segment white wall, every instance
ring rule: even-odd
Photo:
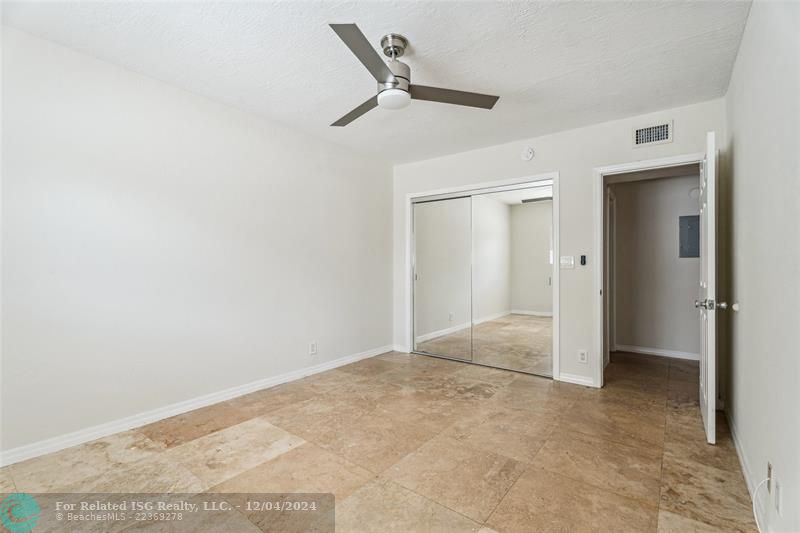
[[[731,314],[731,361],[727,409],[745,464],[745,471],[751,486],[765,477],[767,460],[772,462],[776,478],[782,486],[783,514],[778,517],[772,499],[762,487],[758,500],[768,514],[761,519],[765,531],[800,531],[800,359],[800,203],[800,137],[798,131],[800,121],[800,3],[755,1],[752,6],[731,80],[727,100],[731,179],[731,247],[733,254],[730,276],[729,302],[740,302],[740,312]]]
[[[692,305],[698,294],[700,274],[700,258],[679,258],[679,216],[699,215],[698,199],[690,197],[690,191],[699,187],[699,176],[685,176],[615,184],[611,186],[616,198],[616,265],[615,280],[616,302],[616,344],[620,345],[682,353],[686,357],[690,354],[699,359],[700,345],[700,330],[699,313]]]
[[[560,255],[588,255],[587,265],[561,271],[560,310],[561,314],[560,337],[561,373],[591,378],[597,355],[592,353],[593,339],[593,262],[599,257],[593,248],[592,169],[600,166],[705,151],[705,132],[712,130],[723,132],[725,124],[723,99],[693,105],[596,125],[394,167],[394,339],[397,346],[406,348],[410,345],[409,226],[408,194],[515,179],[555,171],[560,171]],[[654,146],[634,148],[631,141],[632,127],[656,121],[674,119],[675,133],[674,142]],[[524,146],[533,146],[537,156],[530,162],[521,160],[520,154]],[[578,363],[579,349],[589,349],[590,364]]]
[[[265,122],[225,106],[5,27],[3,40],[2,355],[2,446],[4,450],[388,344],[391,340],[391,170],[386,165]],[[307,344],[317,340],[320,354],[311,358]]]
[[[511,206],[511,307],[513,311],[546,315],[552,313],[552,265],[550,261],[550,254],[552,247],[552,201],[541,201]]]
[[[471,203],[469,197],[449,200],[423,203],[414,205],[414,229],[416,252],[415,325],[415,334],[420,341],[437,336],[468,327],[471,322],[471,221]]]
[[[472,296],[474,308],[473,319],[476,324],[510,313],[510,279],[511,263],[510,234],[510,205],[484,196],[474,196],[473,201],[473,269]]]

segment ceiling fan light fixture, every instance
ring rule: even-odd
[[[377,102],[379,107],[386,109],[396,110],[404,108],[410,104],[411,96],[409,92],[398,88],[391,88],[380,91],[377,96]]]

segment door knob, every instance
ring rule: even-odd
[[[694,307],[697,308],[705,308],[705,300],[702,301],[696,300],[694,302]]]
[[[727,302],[717,302],[716,304],[716,308],[720,310],[727,310],[728,306]]]

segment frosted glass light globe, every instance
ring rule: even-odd
[[[381,108],[388,109],[401,109],[406,107],[409,105],[411,98],[410,93],[404,90],[394,88],[384,90],[377,94],[378,104]]]

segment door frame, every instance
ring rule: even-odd
[[[552,196],[553,270],[552,282],[553,308],[553,343],[552,347],[553,379],[560,380],[559,330],[560,314],[559,297],[560,293],[559,256],[559,171],[554,171],[529,176],[504,180],[497,180],[411,193],[406,194],[404,206],[406,216],[405,241],[405,252],[406,308],[406,332],[405,336],[409,352],[414,353],[414,247],[413,204],[420,198],[427,197],[444,199],[453,196],[480,194],[513,190],[529,186],[541,181],[552,180]]]
[[[692,164],[699,164],[703,162],[706,156],[705,152],[680,155],[593,168],[593,203],[594,247],[596,257],[602,258],[606,247],[605,228],[605,177],[618,174],[661,169]],[[599,388],[603,386],[604,378],[605,358],[605,330],[606,300],[602,292],[605,279],[605,260],[596,260],[594,264],[593,289],[595,297],[594,302],[594,330],[593,341],[595,357],[593,359],[592,377],[593,385]]]

